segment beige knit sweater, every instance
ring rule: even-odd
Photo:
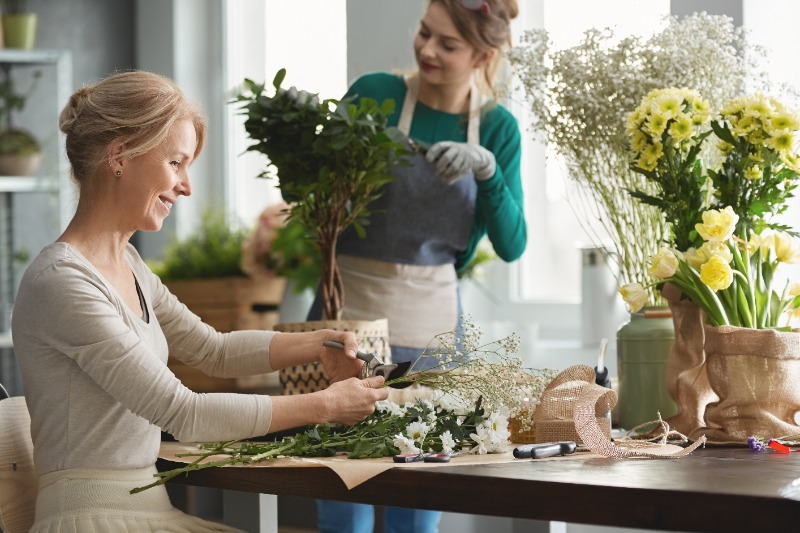
[[[159,448],[161,429],[184,441],[212,441],[251,437],[267,433],[273,411],[270,397],[261,395],[221,394],[197,394],[183,386],[166,365],[168,354],[213,376],[230,377],[271,371],[268,348],[274,332],[250,331],[219,334],[181,304],[149,269],[132,246],[128,246],[127,257],[147,306],[148,322],[128,308],[117,292],[76,248],[63,242],[47,246],[27,269],[19,288],[12,319],[14,349],[22,374],[24,390],[30,412],[35,464],[38,474],[73,468],[112,469],[141,468],[154,464]]]

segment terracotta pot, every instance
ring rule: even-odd
[[[5,176],[31,176],[36,174],[40,167],[42,160],[42,153],[37,153],[28,155],[0,155],[0,175]]]

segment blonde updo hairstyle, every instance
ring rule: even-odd
[[[109,158],[108,150],[111,143],[118,138],[124,145],[124,151],[117,157],[132,158],[145,154],[163,142],[176,121],[186,119],[192,121],[197,135],[197,145],[194,158],[200,154],[205,140],[207,125],[205,118],[196,106],[188,100],[178,86],[168,78],[147,71],[127,71],[111,75],[93,86],[83,87],[74,93],[60,115],[59,127],[66,136],[66,152],[71,165],[73,180],[82,187],[103,164],[108,164]]]
[[[429,0],[428,5],[438,3],[444,7],[450,15],[459,33],[480,53],[493,49],[497,52],[483,70],[483,75],[478,81],[481,92],[495,96],[494,85],[496,75],[503,51],[509,48],[512,44],[510,27],[510,22],[519,15],[517,0],[484,0],[489,9],[470,9],[464,6],[461,0]]]

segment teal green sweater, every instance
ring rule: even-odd
[[[503,106],[499,105],[487,106],[481,116],[480,129],[480,144],[494,154],[496,161],[496,174],[487,180],[477,182],[478,189],[475,215],[467,248],[458,255],[455,269],[462,270],[471,260],[482,237],[487,234],[497,255],[508,262],[518,259],[525,249],[527,238],[523,209],[520,173],[520,133],[516,119]],[[426,144],[444,141],[466,142],[467,114],[455,114],[438,111],[418,101],[416,106],[410,132],[412,138]],[[362,76],[349,89],[346,96],[370,97],[380,102],[392,98],[396,105],[395,111],[388,119],[388,126],[397,126],[401,109],[406,93],[406,84],[402,77],[386,73],[375,73]]]

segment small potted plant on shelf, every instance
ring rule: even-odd
[[[12,111],[20,111],[24,108],[27,98],[35,88],[40,72],[36,71],[33,75],[33,80],[28,90],[24,93],[18,93],[8,68],[4,68],[0,82],[0,175],[9,176],[29,176],[34,174],[38,171],[42,158],[41,147],[37,139],[30,132],[13,126]]]
[[[29,50],[34,47],[38,15],[27,10],[27,0],[2,0],[3,11],[2,18],[3,42],[5,47],[17,49]]]

